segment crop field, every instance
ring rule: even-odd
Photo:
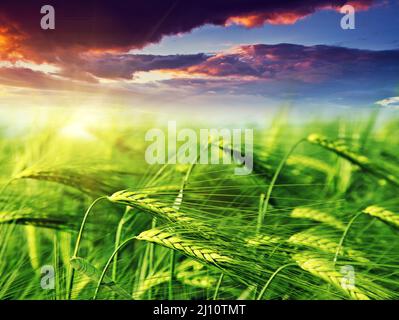
[[[1,123],[0,132],[0,299],[90,300],[95,299],[275,299],[279,300],[328,299],[399,299],[399,118],[372,112],[356,118],[334,117],[296,122],[288,110],[275,113],[257,124],[241,124],[254,129],[253,171],[247,175],[235,175],[234,168],[243,164],[149,164],[145,159],[145,151],[149,144],[144,138],[147,131],[163,122],[154,116],[138,116],[131,120],[110,111],[106,116],[107,121],[94,121],[84,125],[71,121],[59,110],[47,116],[39,115],[17,128],[14,121]],[[191,120],[181,124],[197,130],[202,125]],[[209,140],[209,144],[220,144],[219,140]],[[239,154],[243,150],[231,150],[231,154]]]

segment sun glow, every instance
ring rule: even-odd
[[[93,140],[94,136],[88,131],[84,123],[75,122],[67,125],[61,129],[61,135],[72,138],[77,138],[87,140]]]
[[[95,137],[90,130],[98,122],[99,118],[92,112],[87,112],[84,110],[79,110],[72,116],[70,121],[67,121],[65,126],[60,129],[60,135],[65,137],[83,140],[94,140]]]

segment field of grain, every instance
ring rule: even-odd
[[[180,164],[150,165],[145,161],[145,132],[156,125],[154,117],[144,116],[129,122],[116,114],[107,114],[106,120],[90,123],[84,127],[77,124],[68,124],[61,112],[56,112],[46,119],[40,118],[15,129],[12,122],[0,125],[0,299],[399,299],[399,134],[399,119],[372,112],[356,119],[341,117],[295,122],[289,112],[276,112],[266,122],[254,125],[253,173],[238,177],[233,170],[237,164],[221,165]],[[52,267],[54,271],[54,278],[47,277]]]

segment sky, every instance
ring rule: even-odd
[[[177,107],[185,110],[220,109],[246,110],[289,103],[305,110],[327,106],[335,109],[380,107],[396,109],[399,102],[399,1],[358,0],[354,1],[332,0],[287,1],[269,0],[183,0],[87,1],[50,1],[28,0],[21,2],[2,0],[0,4],[0,107],[43,105],[75,106],[80,105],[101,106],[124,105],[142,109]],[[340,9],[345,3],[355,8],[355,30],[342,30]],[[40,11],[43,4],[53,5],[55,12],[55,30],[42,30],[40,23],[43,16]]]

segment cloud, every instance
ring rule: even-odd
[[[149,96],[155,92],[160,95],[175,97],[177,93],[184,96],[215,95],[252,95],[285,99],[312,99],[322,102],[371,104],[378,100],[395,95],[395,87],[399,81],[399,50],[374,51],[322,45],[310,46],[287,44],[268,45],[259,44],[239,46],[226,51],[212,54],[164,55],[105,53],[86,53],[75,56],[59,58],[53,69],[43,67],[36,70],[14,67],[0,68],[0,84],[56,90],[95,91],[115,92],[117,86],[123,94],[135,92]]]
[[[2,67],[0,70],[0,82],[1,84],[15,87],[19,87],[49,89],[55,89],[59,90],[65,86],[65,88],[70,88],[70,84],[69,84],[64,80],[57,79],[51,76],[44,72],[40,71],[35,71],[28,68],[20,67]]]
[[[399,58],[399,50],[375,51],[354,49],[341,47],[320,45],[310,46],[287,44],[267,45],[260,44],[254,45],[240,46],[229,52],[216,54],[203,62],[183,69],[188,74],[196,74],[214,77],[228,77],[252,81],[252,80],[291,81],[307,83],[317,83],[341,81],[352,81],[356,79],[360,81],[390,81],[399,80],[399,66],[397,62]]]
[[[399,110],[399,96],[397,96],[393,97],[387,98],[377,101],[376,104],[382,106],[380,107],[385,107],[391,109]]]
[[[138,72],[143,72],[158,70],[169,70],[186,68],[195,65],[197,65],[207,60],[207,55],[201,53],[192,55],[152,55],[130,54],[113,54],[108,53],[104,54],[88,55],[81,56],[79,60],[75,62],[74,67],[85,70],[85,72],[97,77],[109,79],[131,79],[134,74]],[[65,63],[64,66],[64,71],[70,69],[71,64]]]
[[[188,88],[200,94],[214,92],[232,95],[246,94],[287,99],[312,99],[321,103],[330,102],[364,105],[371,104],[376,100],[393,94],[399,80],[399,50],[374,51],[322,45],[310,46],[287,44],[269,45],[260,44],[237,47],[233,50],[216,54],[199,64],[180,70],[180,79],[170,79],[163,82],[171,86]],[[185,79],[181,76],[185,72]]]
[[[15,88],[32,89],[45,92],[46,91],[71,92],[72,91],[90,93],[100,93],[109,91],[110,88],[105,87],[98,83],[93,83],[90,81],[72,80],[53,74],[46,72],[34,70],[24,67],[0,67],[0,84]],[[122,88],[113,87],[111,91],[115,94],[121,94],[126,93],[127,90]]]
[[[282,44],[272,45],[259,44],[239,46],[229,50],[213,54],[157,55],[106,53],[96,53],[82,54],[77,57],[60,58],[56,64],[59,70],[59,75],[73,79],[91,82],[98,78],[113,80],[130,80],[138,73],[144,74],[152,71],[169,72],[179,78],[207,78],[222,79],[223,81],[236,80],[243,82],[260,81],[292,83],[296,82],[313,84],[331,82],[347,82],[349,86],[351,81],[372,82],[377,84],[382,81],[387,82],[398,80],[399,68],[397,62],[399,58],[399,50],[374,51],[322,45],[308,46],[289,44]]]
[[[0,59],[28,59],[32,61],[53,63],[60,57],[67,55],[75,55],[82,52],[111,50],[126,51],[132,48],[141,48],[149,44],[160,41],[164,36],[189,32],[193,29],[208,24],[223,26],[233,23],[239,24],[249,27],[259,26],[266,23],[279,24],[290,24],[319,10],[326,9],[335,9],[347,3],[351,3],[363,9],[368,7],[372,4],[373,0],[359,0],[355,1],[333,0],[291,1],[272,0],[268,1],[260,0],[161,0],[109,1],[47,0],[46,4],[54,5],[56,13],[56,30],[40,30],[40,8],[44,2],[40,0],[26,0],[22,6],[13,1],[4,0],[0,4],[0,43],[2,47]]]

